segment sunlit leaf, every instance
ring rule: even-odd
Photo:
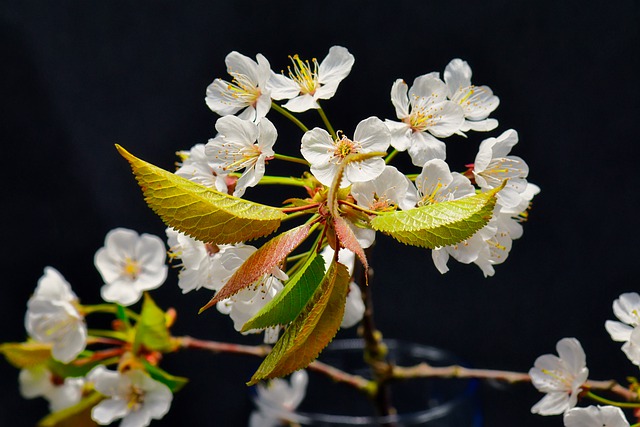
[[[334,337],[342,321],[350,277],[347,268],[343,265],[334,261],[329,267],[321,283],[303,310],[298,316],[287,328],[270,353],[263,361],[248,384],[252,385],[261,380],[284,376],[305,367],[315,359]]]
[[[219,244],[230,244],[250,240],[270,234],[278,228],[281,221],[286,215],[278,209],[231,196],[188,180],[135,157],[120,146],[115,145],[119,152],[131,165],[134,174],[144,194],[146,202],[162,219],[166,224],[199,240]]]
[[[292,322],[297,316],[302,311],[322,280],[325,270],[324,260],[323,257],[314,252],[300,269],[286,283],[284,288],[243,326],[242,331],[245,332],[252,329],[261,329],[277,325],[283,325]]]
[[[155,303],[148,293],[145,293],[144,299],[140,316],[136,325],[136,333],[133,348],[136,353],[142,344],[148,349],[164,352],[173,350],[173,345],[169,331],[166,324],[165,313]]]
[[[488,192],[457,200],[442,202],[402,211],[396,211],[374,217],[370,222],[373,229],[380,231],[391,236],[402,243],[431,249],[455,244],[470,237],[488,223],[492,216],[492,212],[496,202],[495,194],[503,188],[504,185]]]
[[[51,344],[39,343],[40,342],[28,341],[30,342],[18,343],[6,343],[0,344],[0,352],[4,355],[8,362],[17,368],[29,368],[47,362],[51,357]]]
[[[281,263],[294,249],[308,237],[310,228],[309,224],[306,224],[287,231],[276,236],[266,243],[249,257],[236,271],[227,282],[215,295],[207,304],[200,309],[200,313],[218,302],[232,296],[255,282]]]

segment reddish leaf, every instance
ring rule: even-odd
[[[366,256],[363,249],[357,240],[355,235],[345,219],[339,215],[333,216],[334,222],[334,226],[338,240],[341,246],[355,253],[361,262],[365,270],[365,277],[368,281],[368,268],[369,268]]]
[[[282,233],[270,240],[248,258],[231,277],[222,289],[216,293],[214,297],[204,306],[200,309],[200,313],[220,301],[228,298],[254,283],[265,274],[270,272],[272,268],[280,264],[286,257],[290,253],[301,243],[308,237],[310,228],[309,224],[305,224]]]

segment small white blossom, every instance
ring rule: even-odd
[[[204,144],[197,144],[188,151],[178,152],[185,159],[175,173],[180,176],[189,180],[217,190],[224,193],[227,193],[226,175],[219,171],[215,171],[214,165],[209,162],[206,156]]]
[[[606,320],[605,327],[614,341],[624,342],[622,349],[633,364],[640,365],[640,295],[634,292],[632,293],[625,293],[613,302],[613,312],[620,321],[616,321]]]
[[[283,106],[293,112],[302,112],[312,109],[319,109],[318,99],[330,99],[335,93],[340,83],[350,72],[355,60],[346,48],[339,46],[333,46],[320,64],[315,58],[310,62],[301,60],[297,54],[291,57],[293,69],[289,67],[289,77],[273,73],[268,83],[272,98],[276,100],[289,99]]]
[[[30,336],[36,341],[52,344],[52,357],[66,364],[74,360],[86,347],[87,335],[87,329],[83,315],[78,310],[78,299],[68,283],[57,270],[51,267],[46,267],[43,275],[39,280],[34,294],[29,300],[27,305],[28,309],[25,318],[25,326]]]
[[[134,304],[140,299],[144,291],[155,289],[164,283],[167,275],[167,266],[165,265],[166,253],[164,244],[159,237],[147,234],[138,235],[135,231],[123,228],[116,228],[107,233],[104,246],[97,251],[94,258],[94,263],[105,283],[101,290],[102,297],[105,301],[118,303],[127,306]]]
[[[148,426],[152,419],[161,419],[169,410],[173,396],[169,388],[165,385],[153,379],[143,371],[138,369],[132,369],[124,373],[109,370],[100,365],[92,370],[88,376],[88,380],[94,384],[94,388],[107,398],[97,404],[91,411],[91,418],[100,425],[107,425],[122,417],[120,427],[141,427]]]
[[[235,330],[240,331],[245,323],[261,310],[266,304],[274,298],[279,291],[283,289],[283,285],[279,280],[272,276],[268,276],[257,283],[242,290],[229,298],[218,302],[216,306],[219,312],[229,315],[233,321]],[[277,341],[279,329],[279,325],[265,330],[265,336],[264,341],[267,343],[273,343]],[[258,333],[263,332],[260,330],[250,330],[242,334]]]
[[[290,382],[283,379],[273,379],[266,383],[258,383],[256,386],[256,394],[254,401],[258,409],[251,414],[249,425],[251,427],[272,427],[281,426],[283,421],[295,422],[295,416],[293,413],[305,397],[308,380],[308,376],[305,370],[301,370],[293,373],[290,378]]]
[[[623,412],[620,408],[611,406],[590,406],[585,408],[574,408],[566,412],[563,419],[565,427],[629,427],[630,425],[625,417]]]
[[[232,76],[232,81],[228,82],[221,79],[215,79],[213,83],[207,87],[205,101],[211,110],[223,116],[236,114],[238,111],[242,111],[239,117],[250,121],[259,122],[267,113],[271,106],[270,91],[265,87],[272,74],[268,60],[261,54],[256,55],[257,63],[248,57],[234,51],[227,55],[225,61],[228,73]]]
[[[340,327],[347,328],[357,325],[362,318],[365,310],[365,306],[359,286],[353,280],[349,286],[349,290],[347,296],[344,315]],[[338,257],[338,262],[346,266],[351,277],[353,275],[355,263],[355,254],[351,251],[341,247]],[[324,260],[327,266],[331,263],[335,252],[330,246],[326,246],[320,253]]]
[[[460,105],[446,99],[447,95],[447,85],[440,80],[437,73],[429,73],[416,78],[410,89],[402,79],[395,80],[391,90],[391,100],[395,108],[397,117],[401,122],[389,120],[385,122],[391,132],[391,145],[399,151],[408,151],[414,165],[421,167],[431,159],[446,159],[446,148],[444,143],[437,138],[449,137],[460,129],[464,121],[464,113]]]
[[[310,168],[313,175],[324,185],[330,186],[345,157],[353,153],[362,153],[385,152],[390,145],[390,134],[384,123],[376,117],[371,117],[360,122],[357,126],[352,141],[343,134],[334,140],[328,132],[321,128],[315,128],[303,134],[301,152],[304,158],[311,164]],[[340,186],[344,188],[352,183],[373,180],[382,173],[385,167],[385,163],[383,157],[375,157],[360,161],[347,164]]]
[[[265,162],[274,156],[273,146],[277,138],[277,132],[275,127],[266,117],[257,124],[234,116],[226,116],[217,120],[215,127],[219,134],[205,145],[205,151],[208,161],[214,169],[224,174],[245,169],[238,180],[233,195],[240,198],[248,187],[253,187],[261,180],[265,173]]]
[[[232,245],[217,245],[210,243],[205,243],[188,236],[171,228],[167,228],[166,232],[170,249],[170,258],[182,260],[181,269],[178,276],[178,285],[184,293],[203,288],[217,291],[221,289],[240,264],[229,266],[229,253],[244,253],[242,260],[246,259],[251,253],[255,252],[255,247],[242,244]]]
[[[511,129],[502,133],[499,137],[486,139],[481,143],[474,162],[473,171],[476,182],[480,188],[486,191],[500,186],[504,180],[508,179],[506,187],[499,192],[497,197],[503,207],[508,209],[519,205],[522,200],[521,194],[526,190],[527,186],[526,178],[529,171],[528,165],[520,157],[508,155],[513,146],[518,143],[518,135],[515,130]]]
[[[19,376],[20,391],[23,397],[30,399],[37,397],[43,397],[49,401],[49,407],[51,412],[56,412],[73,406],[80,402],[85,382],[84,378],[74,377],[61,378],[57,377],[43,365],[38,365],[31,368],[21,370]]]
[[[531,408],[532,413],[537,413],[541,415],[554,415],[561,414],[574,407],[577,402],[578,394],[588,377],[588,370],[586,366],[586,356],[578,340],[574,338],[563,338],[557,343],[556,347],[559,357],[551,354],[547,354],[537,358],[533,367],[529,372],[533,384],[538,390],[547,394]]]
[[[451,100],[461,106],[464,112],[465,120],[459,131],[464,132],[469,130],[480,131],[489,131],[495,129],[498,125],[497,120],[488,118],[491,112],[495,110],[499,104],[499,98],[493,95],[492,90],[487,86],[476,86],[471,84],[472,71],[467,62],[460,59],[453,59],[446,67],[444,73],[444,79],[446,83],[448,91],[448,95]]]

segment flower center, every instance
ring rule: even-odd
[[[125,276],[132,280],[136,280],[141,272],[142,268],[139,262],[129,257],[126,257],[124,265],[122,271]]]
[[[142,389],[134,385],[132,385],[130,389],[128,394],[127,399],[128,404],[127,405],[131,410],[136,411],[140,409],[144,402],[145,393]]]
[[[317,59],[313,58],[311,62],[307,61],[302,61],[297,54],[292,57],[288,57],[291,59],[293,68],[289,65],[288,69],[290,78],[296,82],[299,85],[301,93],[313,95],[319,86],[318,79],[318,71],[319,65]]]
[[[358,142],[350,140],[344,135],[340,136],[341,132],[338,130],[338,138],[334,142],[334,150],[332,154],[332,158],[341,161],[347,156],[352,153],[357,153],[360,149],[360,145]]]
[[[434,116],[430,108],[419,106],[414,106],[411,113],[409,117],[402,120],[406,123],[409,124],[413,132],[421,132],[425,130],[434,124]]]
[[[252,145],[243,147],[237,152],[235,156],[237,160],[223,167],[223,170],[228,171],[235,171],[239,170],[243,168],[247,168],[255,164],[258,158],[262,153],[260,148],[257,143]]]
[[[222,95],[233,100],[238,100],[245,104],[255,107],[259,98],[261,95],[261,90],[257,87],[254,84],[246,75],[240,73],[230,72],[230,74],[233,78],[231,83],[227,85],[228,92]]]

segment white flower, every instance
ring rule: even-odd
[[[246,252],[246,258],[257,249],[243,244],[233,245],[219,245],[201,242],[171,228],[167,228],[166,232],[170,249],[170,258],[181,259],[181,269],[178,276],[178,285],[184,293],[204,287],[216,291],[221,289],[239,265],[234,265],[231,271],[227,266],[229,262],[223,263],[223,258],[228,251],[233,252],[239,251]]]
[[[273,146],[277,137],[277,131],[273,124],[265,118],[257,124],[234,116],[226,116],[217,120],[215,127],[219,134],[205,145],[205,152],[209,162],[216,170],[222,173],[232,172],[245,169],[238,181],[233,195],[240,198],[248,187],[253,187],[261,180],[265,173],[265,161],[274,156]]]
[[[365,307],[360,288],[355,282],[350,282],[349,289],[346,301],[344,315],[340,327],[343,328],[348,328],[357,325],[363,318]]]
[[[310,168],[313,175],[324,185],[330,186],[344,158],[353,153],[385,152],[390,145],[390,134],[384,123],[376,117],[371,117],[360,122],[357,126],[352,141],[343,135],[334,140],[325,129],[315,128],[303,134],[301,152],[304,158],[311,164]],[[380,157],[374,157],[358,162],[351,162],[346,166],[344,176],[340,185],[344,188],[355,182],[364,182],[374,179],[382,173],[385,167],[384,159]]]
[[[379,176],[372,180],[364,182],[357,182],[352,185],[351,193],[359,205],[371,210],[387,210],[391,207],[396,206],[403,210],[407,210],[415,207],[417,200],[417,194],[414,187],[409,179],[394,167],[387,165]]]
[[[566,412],[563,419],[565,427],[629,427],[630,425],[625,417],[623,412],[620,408],[611,406],[590,406],[585,408],[574,408]]]
[[[228,82],[218,78],[207,88],[205,101],[211,110],[223,116],[232,115],[243,109],[239,117],[250,121],[259,122],[269,111],[271,104],[270,92],[266,89],[266,85],[272,73],[267,59],[261,54],[256,55],[257,63],[248,57],[234,51],[227,55],[225,61],[228,73],[233,77],[232,82]]]
[[[175,173],[180,176],[189,180],[217,190],[224,193],[227,193],[226,175],[219,171],[215,171],[213,166],[208,160],[205,153],[205,144],[197,144],[188,151],[178,152],[185,159]]]
[[[279,280],[272,276],[268,276],[255,284],[244,289],[227,299],[218,302],[216,306],[219,312],[229,315],[233,321],[235,330],[240,331],[245,323],[261,310],[266,304],[274,298],[279,291],[283,289],[283,285]],[[280,328],[278,326],[265,329],[264,343],[273,343],[277,341],[278,335]],[[242,334],[258,333],[263,332],[260,330],[250,330]]]
[[[295,421],[295,416],[293,413],[305,397],[308,380],[308,376],[305,370],[301,370],[293,373],[290,378],[290,382],[283,379],[274,379],[269,381],[266,385],[262,383],[258,383],[256,387],[256,394],[254,401],[259,410],[253,412],[251,416],[249,426],[252,427],[274,427],[282,425],[282,421]]]
[[[297,54],[291,57],[293,68],[289,67],[289,77],[273,73],[268,83],[272,98],[276,100],[289,99],[283,106],[293,112],[301,112],[319,108],[318,99],[330,99],[335,93],[340,83],[350,72],[355,60],[346,48],[338,46],[332,46],[324,59],[320,64],[315,58],[310,62],[301,60]]]
[[[19,376],[19,383],[22,396],[29,399],[37,397],[43,397],[49,401],[49,407],[51,412],[56,412],[75,405],[81,401],[84,384],[84,378],[67,377],[63,379],[57,377],[43,365],[38,365],[28,369],[21,369]]]
[[[576,405],[579,391],[588,378],[588,370],[586,366],[586,356],[578,340],[574,338],[563,338],[557,343],[556,347],[559,357],[551,354],[547,354],[537,358],[533,367],[529,372],[533,384],[538,390],[548,394],[531,408],[532,413],[537,413],[541,415],[554,415],[561,414]]]
[[[615,315],[622,322],[609,320],[605,322],[605,327],[614,341],[623,342],[622,350],[633,363],[640,366],[640,294],[635,293],[625,293],[613,302],[613,310]]]
[[[416,78],[411,88],[401,79],[395,81],[391,90],[391,99],[396,111],[396,115],[400,122],[389,120],[385,122],[391,132],[392,139],[391,145],[399,151],[408,151],[414,165],[422,167],[430,159],[446,159],[446,148],[444,143],[437,138],[449,137],[460,129],[464,121],[464,113],[460,105],[446,99],[447,93],[447,86],[438,77],[438,73],[430,73]]]
[[[25,326],[30,336],[37,341],[52,344],[52,357],[64,363],[68,363],[74,360],[86,347],[87,335],[87,328],[83,317],[77,309],[78,299],[71,289],[69,284],[58,271],[51,267],[46,267],[43,275],[39,280],[34,295],[29,299],[27,312],[25,318]]]
[[[118,419],[122,418],[121,427],[139,427],[148,426],[152,419],[161,419],[169,410],[173,396],[169,388],[165,385],[153,379],[143,371],[138,369],[132,369],[124,373],[109,370],[100,365],[92,370],[88,376],[88,380],[94,383],[94,388],[107,398],[97,404],[91,411],[91,418],[100,425],[107,425]]]
[[[499,104],[499,98],[495,96],[489,87],[485,86],[476,86],[471,84],[472,71],[467,62],[460,59],[453,59],[446,67],[444,73],[444,79],[446,83],[448,91],[448,95],[451,100],[461,106],[464,112],[465,119],[464,123],[460,129],[461,133],[469,130],[480,131],[489,131],[494,129],[499,125],[496,119],[488,119],[489,114],[497,108]]]
[[[518,141],[518,135],[515,130],[511,129],[506,131],[496,138],[489,138],[482,141],[475,159],[473,170],[476,182],[481,189],[486,190],[495,188],[501,185],[504,180],[509,179],[506,187],[499,192],[497,196],[502,206],[508,209],[518,205],[522,200],[521,194],[526,190],[527,186],[528,165],[520,157],[508,155],[512,148]]]
[[[107,233],[104,246],[97,251],[94,258],[94,263],[105,283],[101,290],[102,297],[105,301],[118,303],[127,306],[135,303],[140,299],[142,292],[157,288],[165,281],[167,274],[167,266],[165,265],[166,253],[164,244],[159,237],[147,234],[138,235],[135,231],[123,228],[116,228]]]

